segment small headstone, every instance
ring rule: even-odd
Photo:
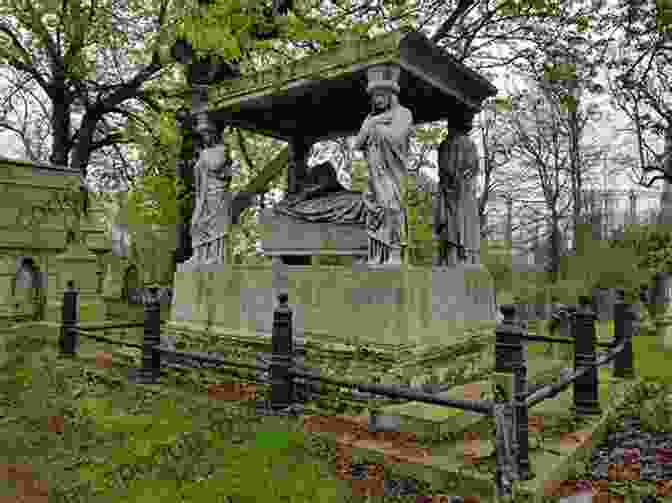
[[[373,412],[370,414],[369,425],[369,431],[374,432],[398,432],[400,425],[400,417],[391,415],[379,415]]]
[[[175,350],[176,339],[174,337],[161,335],[160,338],[160,342],[161,346],[165,347],[172,350]]]
[[[352,398],[356,400],[369,400],[374,399],[377,395],[374,394],[369,392],[363,392],[353,388],[351,392]]]

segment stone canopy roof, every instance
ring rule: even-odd
[[[210,96],[209,115],[219,126],[230,125],[286,141],[298,138],[311,142],[356,134],[371,106],[366,90],[368,68],[381,64],[398,64],[401,68],[399,102],[412,111],[415,125],[443,120],[458,126],[478,112],[484,99],[496,95],[497,89],[483,77],[463,65],[418,32],[394,32],[368,40],[344,43],[331,50],[255,74],[245,76],[213,86]]]

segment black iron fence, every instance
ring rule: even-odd
[[[623,303],[622,291],[615,306],[615,333],[612,342],[601,343],[596,340],[595,324],[596,316],[591,307],[591,298],[581,297],[579,308],[571,307],[560,317],[560,334],[572,334],[569,338],[561,338],[527,335],[524,329],[515,321],[515,306],[502,306],[503,322],[496,331],[496,354],[495,371],[514,374],[513,398],[515,413],[517,462],[521,479],[529,480],[532,476],[528,452],[528,412],[530,408],[546,399],[553,398],[573,383],[573,411],[578,415],[600,414],[599,397],[599,367],[614,360],[613,373],[615,377],[634,378],[632,338],[638,330],[637,313],[633,305]],[[532,390],[528,389],[523,340],[574,345],[574,370],[561,377],[558,382]],[[598,358],[596,352],[597,346],[609,348],[608,352]]]
[[[67,287],[64,292],[62,310],[62,324],[60,332],[59,343],[62,355],[75,356],[80,335],[101,342],[143,349],[143,345],[116,340],[93,333],[95,331],[102,331],[138,328],[142,327],[147,328],[148,321],[147,310],[145,310],[145,320],[141,322],[132,322],[120,323],[116,321],[112,322],[93,323],[82,326],[79,322],[79,292],[74,287],[74,281],[68,281]],[[159,306],[166,294],[160,291],[157,297]],[[159,317],[158,322],[160,331],[160,325],[165,324]]]
[[[250,369],[258,376],[269,371],[271,388],[269,409],[276,414],[296,414],[298,410],[296,384],[303,381],[304,385],[319,392],[319,387],[309,384],[315,381],[382,396],[462,409],[494,417],[497,428],[496,449],[498,470],[496,476],[498,492],[504,496],[511,495],[513,481],[533,479],[528,452],[528,410],[542,401],[554,397],[573,383],[574,400],[573,411],[579,415],[600,414],[599,397],[598,367],[614,360],[614,376],[629,378],[634,377],[631,337],[638,329],[636,311],[620,299],[616,306],[615,338],[610,343],[597,343],[595,333],[595,317],[589,298],[582,298],[580,306],[561,318],[561,332],[571,336],[562,338],[528,335],[517,319],[515,306],[507,305],[500,307],[504,318],[496,329],[495,371],[513,374],[513,397],[494,400],[464,400],[443,398],[405,386],[362,383],[324,377],[296,364],[293,339],[292,312],[287,303],[288,295],[283,293],[278,296],[279,304],[274,313],[270,361],[254,364],[228,360],[207,354],[179,351],[161,344],[160,291],[156,288],[149,288],[143,294],[145,313],[143,344],[115,341],[78,329],[78,292],[71,283],[64,293],[60,344],[63,355],[76,356],[78,335],[100,341],[142,349],[142,366],[131,373],[130,380],[136,383],[159,383],[161,375],[162,357],[164,361],[201,362],[209,367],[243,377],[228,367]],[[575,345],[574,371],[561,377],[559,382],[530,391],[527,382],[527,370],[522,340],[530,340]],[[610,348],[608,352],[597,358],[595,350],[597,346]]]

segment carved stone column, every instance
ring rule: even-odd
[[[231,167],[232,163],[227,147],[221,141],[222,126],[213,123],[203,111],[196,117],[196,132],[209,142],[199,152],[199,158],[194,167],[195,174],[198,181],[196,208],[192,217],[190,232],[194,252],[190,260],[181,265],[180,270],[188,270],[195,266],[230,263],[230,252],[229,234],[231,222],[231,209],[233,196],[228,187],[232,171]]]
[[[446,163],[444,170],[450,178],[455,177],[454,186],[450,191],[446,189],[439,193],[439,197],[444,197],[450,200],[456,214],[453,220],[455,228],[452,232],[450,238],[453,242],[447,241],[446,237],[436,234],[438,255],[434,260],[435,265],[453,267],[459,264],[480,265],[480,225],[481,219],[478,212],[478,195],[475,189],[476,178],[480,169],[478,165],[478,156],[474,143],[468,136],[472,126],[474,111],[465,111],[461,117],[450,117],[449,124],[451,134],[439,147],[439,163]],[[458,166],[454,166],[455,157],[461,161]],[[441,201],[437,200],[437,204],[441,205]],[[450,218],[447,214],[444,218]]]
[[[187,82],[191,87],[191,114],[184,110],[177,116],[184,135],[182,155],[177,167],[177,176],[184,182],[188,189],[193,189],[194,181],[194,164],[204,143],[197,131],[198,122],[208,121],[208,90],[210,85],[240,76],[239,62],[222,61],[211,55],[197,58],[189,42],[184,39],[178,39],[171,50],[172,57],[179,63],[185,65]],[[183,218],[178,227],[177,240],[177,250],[175,256],[176,265],[194,258],[191,239],[191,217],[193,209],[192,205],[181,204],[180,211]]]

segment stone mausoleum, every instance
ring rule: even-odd
[[[68,168],[19,160],[0,158],[0,304],[0,325],[7,326],[20,321],[41,320],[60,322],[62,295],[68,280],[73,279],[80,292],[80,321],[102,321],[107,318],[142,318],[142,306],[129,304],[129,292],[142,286],[141,278],[142,272],[137,265],[124,258],[113,255],[111,237],[103,218],[103,209],[94,201],[90,209],[90,217],[81,221],[80,228],[83,243],[74,238],[72,217],[66,212],[39,215],[33,209],[47,205],[55,210],[60,206],[54,202],[71,188],[79,185],[79,174]]]
[[[464,128],[479,111],[482,101],[497,91],[486,79],[465,67],[420,34],[394,32],[373,39],[344,43],[332,50],[259,73],[195,89],[194,120],[207,134],[220,133],[228,126],[238,127],[288,142],[290,150],[286,171],[289,190],[284,200],[261,216],[263,253],[274,258],[273,265],[243,266],[230,263],[226,245],[235,221],[227,201],[236,199],[223,182],[215,186],[222,194],[209,218],[207,233],[192,237],[194,256],[179,266],[175,276],[172,312],[165,329],[181,339],[217,347],[218,351],[270,349],[273,315],[279,292],[288,292],[296,339],[314,356],[320,353],[350,358],[355,347],[362,344],[393,366],[437,360],[450,342],[468,339],[482,328],[490,338],[495,326],[494,286],[490,274],[476,256],[449,267],[415,267],[409,264],[377,265],[364,259],[372,252],[365,222],[307,222],[280,210],[286,202],[320,184],[305,164],[312,144],[326,139],[356,135],[371,109],[371,74],[383,66],[392,68],[399,104],[412,114],[414,125],[447,119],[449,128]],[[350,256],[356,259],[350,266],[324,266],[312,258],[324,254]],[[197,167],[226,175],[226,167],[198,161]],[[342,196],[358,204],[359,194]],[[203,191],[203,201],[214,193]],[[217,150],[210,144],[208,157]]]

